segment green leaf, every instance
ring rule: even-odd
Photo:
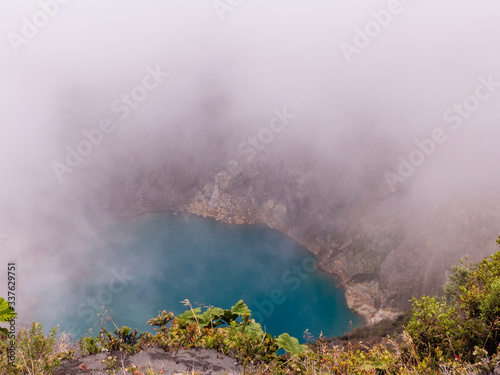
[[[1,298],[0,299],[0,322],[4,322],[11,319],[12,318],[16,318],[17,316],[14,311],[10,306],[10,305],[5,299]]]
[[[214,307],[216,308],[209,307],[203,314],[199,315],[198,320],[201,328],[203,328],[209,325],[211,325],[215,327],[220,325],[223,323],[220,320],[224,313],[224,310],[220,308]]]
[[[305,353],[305,347],[302,345],[300,345],[298,339],[290,336],[288,333],[284,333],[279,336],[277,340],[279,348],[283,349],[288,352],[294,355],[298,353]]]
[[[0,328],[0,333],[2,333],[6,335],[7,336],[8,336],[9,332],[8,330],[4,328]]]
[[[183,325],[187,325],[191,323],[196,322],[196,319],[199,317],[201,310],[200,306],[196,308],[188,310],[181,314],[177,317],[178,321]]]
[[[225,311],[221,308],[217,307],[210,307],[205,311],[204,315],[206,313],[210,314],[213,318],[214,319],[219,319],[223,316],[224,312]]]
[[[240,316],[246,313],[251,313],[251,311],[248,307],[243,301],[244,300],[240,300],[232,307],[231,308],[231,312],[234,314],[240,315]]]
[[[229,310],[224,310],[224,312],[222,316],[221,315],[221,319],[227,323],[229,325],[238,318],[239,315],[235,314],[234,314]]]
[[[264,334],[264,330],[263,332],[262,326],[253,319],[248,321],[246,326],[245,327],[245,333],[249,335],[250,336],[254,336],[261,339]]]

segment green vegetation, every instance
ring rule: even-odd
[[[0,298],[0,322],[6,322],[16,318],[17,317],[14,311],[8,302],[4,298]],[[4,335],[8,335],[9,331],[5,328],[0,328],[0,333],[3,333]]]
[[[345,336],[332,340],[321,337],[306,345],[301,345],[298,340],[284,333],[278,337],[271,336],[253,319],[247,305],[241,300],[229,309],[215,307],[193,308],[188,300],[182,301],[189,309],[177,316],[166,310],[147,322],[155,328],[156,334],[142,333],[127,327],[116,328],[112,334],[102,327],[98,337],[84,337],[79,340],[80,354],[85,356],[107,351],[123,351],[130,354],[152,347],[159,347],[172,353],[193,348],[216,349],[220,354],[234,357],[241,363],[245,374],[475,374],[490,373],[500,368],[500,251],[475,265],[462,264],[453,268],[453,274],[442,296],[413,298],[413,310],[396,321],[383,321],[375,326],[359,328]],[[31,330],[21,329],[16,340],[16,362],[11,366],[8,362],[9,341],[5,332],[0,332],[0,373],[9,375],[26,374],[52,374],[62,360],[74,357],[76,352],[56,339],[56,330],[45,336],[39,323],[33,323]],[[124,367],[119,365],[116,356],[110,356],[103,361],[109,374],[127,373],[143,374],[137,366]],[[148,374],[158,374],[151,368],[144,370]],[[386,336],[376,340],[369,340],[374,336]],[[280,356],[279,348],[287,352]],[[11,315],[1,315],[7,320]],[[80,370],[87,371],[84,364]]]
[[[55,368],[59,366],[61,360],[72,358],[75,353],[70,350],[59,348],[59,350],[54,350],[56,346],[56,328],[53,328],[48,336],[45,336],[41,324],[34,322],[29,330],[22,328],[19,333],[17,340],[18,363],[18,367],[29,374],[51,374]]]
[[[133,332],[131,328],[123,326],[121,329],[116,328],[113,333],[108,332],[106,328],[102,326],[98,337],[90,337],[88,336],[82,337],[78,340],[80,353],[85,356],[99,353],[104,349],[108,351],[124,351],[130,354],[134,354],[138,352],[140,347],[140,340],[143,334],[144,333],[139,333],[136,328]]]
[[[230,355],[245,363],[249,361],[253,364],[267,363],[277,358],[276,352],[280,347],[276,339],[263,331],[261,325],[251,318],[251,312],[243,301],[238,301],[230,310],[225,310],[215,307],[209,307],[202,313],[200,308],[193,308],[187,300],[183,301],[191,308],[174,319],[172,313],[163,312],[156,318],[147,322],[154,327],[157,332],[155,336],[145,334],[142,342],[158,346],[167,351],[175,351],[197,347],[217,350],[224,355]],[[171,327],[166,326],[172,321]]]
[[[0,332],[0,374],[7,375],[27,374],[32,375],[39,374],[50,375],[59,366],[61,361],[66,359],[70,359],[74,357],[75,351],[69,349],[66,340],[64,336],[57,340],[56,337],[56,328],[53,328],[48,336],[44,334],[42,324],[34,322],[29,330],[23,327],[19,332],[15,341],[15,361],[13,364],[9,359],[9,349],[10,345],[6,335]]]
[[[463,260],[460,266],[454,267],[454,273],[446,287],[444,298],[424,296],[413,300],[413,315],[406,330],[413,340],[418,353],[426,353],[429,360],[434,363],[439,363],[454,360],[458,362],[475,363],[477,368],[482,363],[487,371],[500,363],[499,351],[500,337],[500,251],[484,259],[479,264],[465,266]],[[500,236],[496,243],[500,245]]]

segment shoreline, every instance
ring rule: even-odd
[[[193,215],[200,218],[209,219],[228,225],[262,225],[268,228],[279,232],[305,248],[318,259],[318,269],[330,277],[337,287],[344,290],[344,297],[349,309],[362,318],[363,326],[374,324],[379,322],[384,319],[394,320],[405,312],[393,309],[376,308],[377,300],[372,296],[379,293],[378,283],[372,279],[364,280],[360,282],[351,282],[352,277],[348,277],[347,272],[342,272],[342,265],[335,261],[335,268],[330,266],[321,255],[325,253],[326,249],[317,241],[304,241],[300,238],[292,235],[291,230],[287,230],[284,222],[277,222],[274,220],[258,220],[271,216],[268,214],[249,211],[241,212],[233,217],[229,215],[222,215],[206,208],[200,211],[200,205],[192,205],[196,202],[196,198],[192,202],[184,206],[184,211],[168,209],[153,209],[136,206],[134,212],[128,212],[120,217],[133,219],[149,213],[156,214],[170,214],[175,216],[182,215]]]

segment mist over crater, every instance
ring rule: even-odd
[[[0,134],[0,176],[0,248],[4,259],[19,261],[19,309],[29,311],[36,308],[41,290],[57,290],[74,275],[79,263],[88,261],[89,251],[70,242],[71,235],[95,236],[105,226],[121,218],[162,211],[207,217],[234,224],[263,224],[284,233],[319,257],[319,266],[345,287],[348,306],[372,321],[404,311],[411,296],[440,291],[452,265],[467,254],[472,262],[494,251],[500,228],[499,149],[500,56],[495,47],[500,7],[494,0],[477,4],[467,1],[416,2],[404,1],[350,2],[290,1],[215,2],[177,1],[168,2],[108,1],[65,2],[48,0],[39,2],[7,1],[0,5],[2,104]],[[33,282],[36,271],[44,274],[43,282]]]

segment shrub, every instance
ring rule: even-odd
[[[261,325],[251,318],[251,312],[245,303],[241,300],[229,309],[225,309],[214,307],[209,307],[204,311],[199,307],[193,308],[187,299],[183,303],[190,308],[175,318],[173,314],[164,311],[156,318],[152,319],[147,323],[160,328],[155,328],[157,334],[153,337],[145,336],[144,341],[156,344],[168,351],[176,351],[196,347],[204,347],[210,349],[216,349],[225,355],[232,355],[242,361],[251,358],[252,363],[269,362],[276,358],[276,352],[279,348],[276,339],[263,331]],[[173,323],[170,327],[166,327],[169,323]]]
[[[29,330],[22,328],[19,333],[17,341],[17,363],[22,372],[28,374],[40,374],[49,375],[60,365],[60,361],[64,359],[71,359],[74,355],[74,351],[68,350],[59,351],[55,348],[57,343],[56,336],[56,328],[54,327],[48,336],[44,336],[43,328],[41,323],[34,322]]]
[[[473,361],[477,359],[477,348],[483,350],[490,356],[496,353],[500,342],[500,251],[486,258],[476,265],[464,266],[463,261],[460,266],[454,267],[454,273],[445,289],[445,298],[423,296],[420,300],[413,300],[413,312],[412,317],[407,327],[407,331],[415,343],[417,351],[421,356],[430,356],[433,360],[440,361],[447,359]],[[500,236],[496,243],[500,245]]]

